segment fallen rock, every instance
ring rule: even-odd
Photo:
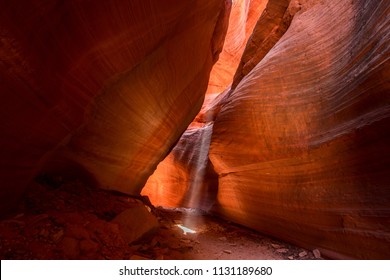
[[[125,240],[129,243],[139,242],[148,240],[155,232],[158,228],[158,222],[156,218],[153,214],[149,213],[147,209],[142,205],[125,210],[114,218],[111,222],[118,224]]]
[[[36,216],[32,218],[31,218],[28,225],[31,226],[36,224],[42,221],[43,220],[47,219],[49,216],[46,214],[41,214]]]
[[[56,243],[63,237],[64,233],[64,232],[62,229],[52,235],[51,238],[54,243]]]
[[[79,225],[75,224],[77,225],[68,225],[65,231],[65,236],[66,236],[81,240],[82,239],[87,239],[90,237],[88,232],[83,226]]]
[[[85,240],[81,240],[79,246],[80,244],[80,249],[82,253],[87,254],[92,254],[96,252],[98,250],[99,246],[97,243],[89,239],[83,239]]]
[[[281,253],[287,253],[288,251],[288,249],[283,248],[281,249],[277,249],[276,252]]]
[[[230,250],[223,250],[223,252],[228,254],[232,254],[232,251]]]
[[[313,252],[313,255],[316,256],[314,257],[318,259],[321,258],[321,252],[317,249],[315,249],[311,252]]]
[[[150,243],[150,247],[152,248],[157,246],[158,244],[159,246],[159,243],[157,239],[158,238],[153,238]]]
[[[224,237],[217,238],[221,241],[227,241],[227,238],[225,237]]]
[[[47,229],[43,229],[39,232],[39,236],[43,238],[47,238],[49,235],[49,231]]]
[[[303,257],[307,256],[307,252],[305,251],[303,251],[299,253],[299,257]]]
[[[79,257],[80,253],[79,245],[79,241],[74,238],[69,237],[65,237],[61,242],[62,251],[63,251],[65,257],[71,259],[75,259]]]
[[[273,243],[271,243],[271,247],[275,248],[273,249],[278,249],[282,247],[281,245]]]

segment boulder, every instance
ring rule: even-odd
[[[127,243],[134,243],[147,240],[152,237],[152,236],[158,228],[159,226],[158,222],[155,216],[148,211],[144,205],[139,205],[139,206],[127,209],[115,217],[111,222],[119,225],[121,232],[124,238]]]

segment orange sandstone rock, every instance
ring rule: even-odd
[[[231,1],[225,0],[170,1],[153,0],[149,1],[138,0],[132,1],[114,0],[106,2],[93,3],[82,1],[37,1],[22,3],[0,3],[0,92],[1,96],[0,115],[0,212],[10,208],[19,197],[28,183],[40,170],[67,176],[85,177],[102,187],[132,194],[138,194],[148,177],[198,112],[206,90],[210,70],[222,48]]]
[[[276,44],[250,71],[237,85],[222,105],[215,121],[210,150],[210,158],[219,178],[216,212],[229,219],[253,228],[257,230],[312,249],[317,248],[324,256],[339,258],[366,258],[389,259],[390,217],[390,148],[390,111],[389,62],[390,6],[388,1],[355,1],[351,2],[326,0],[322,1],[308,1],[294,17],[289,28]],[[264,51],[262,47],[253,50]]]
[[[260,0],[238,0],[233,2],[229,19],[229,25],[223,47],[218,60],[212,69],[211,73],[205,101],[199,113],[181,138],[177,145],[171,152],[158,166],[156,170],[148,180],[142,191],[143,194],[148,196],[154,204],[159,205],[174,207],[182,206],[193,207],[197,206],[208,210],[212,204],[210,199],[214,197],[216,184],[215,179],[215,175],[211,165],[208,160],[203,161],[204,174],[195,176],[199,171],[198,156],[200,152],[208,152],[208,147],[201,143],[204,136],[204,131],[211,129],[213,127],[202,128],[205,124],[213,120],[219,108],[218,104],[224,95],[218,95],[229,88],[233,80],[233,76],[239,63],[247,42],[257,21],[265,7],[268,1]],[[196,203],[188,197],[194,196],[195,191],[199,196]]]
[[[268,1],[264,0],[235,0],[233,2],[229,19],[229,25],[226,36],[223,49],[216,64],[213,66],[210,77],[207,93],[220,93],[230,86],[232,82],[234,73],[235,73],[248,40],[252,33],[254,27],[263,10]]]

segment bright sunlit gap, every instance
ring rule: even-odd
[[[190,234],[196,233],[196,231],[186,227],[182,225],[178,225],[180,224],[176,225],[181,229],[183,230],[183,234],[186,235],[188,233],[192,233]]]
[[[198,153],[198,157],[192,170],[189,188],[188,191],[188,205],[193,208],[200,209],[202,205],[201,204],[203,184],[208,162],[209,149],[210,145],[213,125],[210,123],[200,129],[201,135],[201,139]],[[183,219],[184,224],[192,227],[195,226],[191,215],[185,215]],[[198,219],[199,222],[199,216]]]

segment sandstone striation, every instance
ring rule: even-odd
[[[210,78],[207,91],[206,99],[199,113],[171,152],[158,166],[156,170],[148,180],[142,191],[143,194],[149,196],[153,204],[174,207],[180,206],[193,207],[200,207],[208,210],[212,204],[211,198],[215,196],[216,187],[215,176],[212,166],[208,160],[199,162],[200,152],[207,156],[209,140],[203,138],[211,136],[212,128],[211,122],[219,109],[219,102],[225,94],[220,94],[230,88],[235,73],[248,40],[258,19],[266,6],[267,1],[259,0],[239,0],[233,2],[229,19],[229,25],[222,51],[210,74]],[[198,196],[194,201],[193,196]]]
[[[317,248],[321,254],[334,258],[389,258],[390,219],[390,160],[390,127],[389,62],[390,6],[388,1],[356,1],[350,2],[325,0],[321,1],[301,1],[302,9],[295,14],[288,29],[264,57],[263,45],[253,48],[250,57],[256,57],[259,51],[262,59],[251,66],[249,70],[221,105],[221,109],[215,120],[210,150],[210,158],[219,178],[216,212],[227,218],[273,236],[313,249]],[[252,41],[264,42],[262,32],[254,34]]]
[[[232,88],[234,89],[245,75],[246,75],[262,60],[283,35],[286,31],[291,23],[293,17],[296,12],[301,9],[301,5],[300,1],[292,0],[279,0],[277,1],[267,1],[267,5],[259,20],[257,22],[251,36],[248,41],[238,67],[235,72]]]
[[[171,207],[182,207],[199,208],[205,210],[209,210],[213,205],[215,200],[217,189],[217,177],[214,172],[208,157],[208,150],[210,143],[212,131],[212,124],[199,127],[194,127],[187,129],[171,152],[158,166],[156,170],[148,180],[141,194],[149,196],[153,204]]]
[[[61,176],[83,177],[104,188],[116,190],[137,195],[157,164],[168,152],[197,113],[202,104],[211,68],[222,48],[231,2],[226,0],[170,1],[117,1],[91,3],[83,1],[37,1],[22,3],[0,3],[0,92],[2,102],[0,112],[0,159],[0,211],[8,209],[20,196],[26,186],[38,172],[46,172]]]
[[[208,94],[215,93],[220,93],[230,86],[232,82],[234,73],[235,73],[248,40],[252,33],[257,21],[264,9],[268,1],[262,0],[235,0],[232,5],[229,20],[229,24],[223,48],[218,60],[211,71],[209,83],[207,91]]]

